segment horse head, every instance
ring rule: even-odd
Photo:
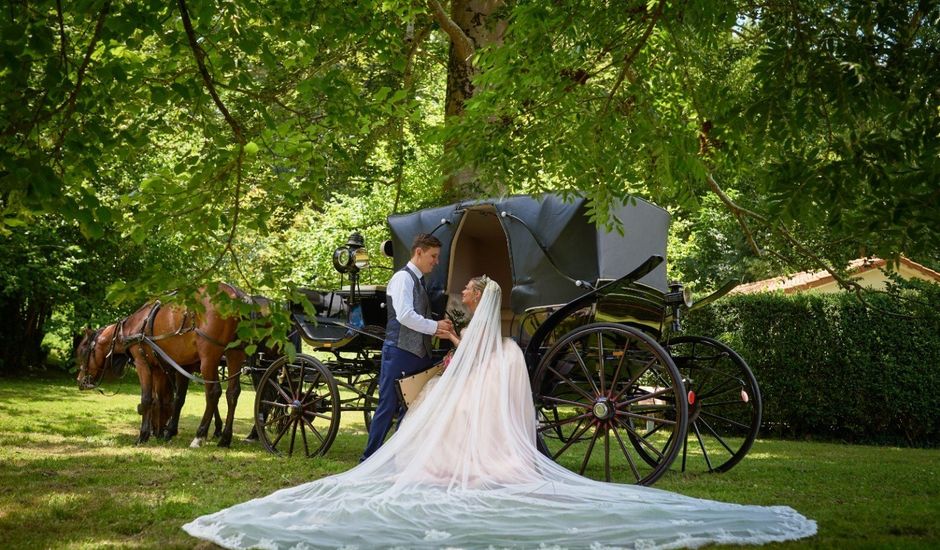
[[[99,342],[99,338],[104,329],[93,330],[86,327],[84,330],[84,336],[76,348],[75,356],[76,364],[78,371],[77,379],[80,390],[95,389],[100,383],[100,379],[103,373],[102,365],[102,361],[98,361],[95,352]]]
[[[76,349],[76,362],[78,369],[77,379],[80,390],[96,389],[103,380],[112,380],[120,377],[123,373],[129,359],[126,353],[118,353],[115,348],[117,336],[116,332],[117,324],[113,324],[94,331],[87,328],[83,337]]]

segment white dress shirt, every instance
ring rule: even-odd
[[[391,298],[398,322],[410,329],[423,334],[434,335],[437,330],[437,322],[422,316],[414,310],[413,296],[415,280],[408,274],[399,269],[391,278],[386,289],[387,296]],[[410,260],[405,266],[420,279],[423,275],[417,267]]]

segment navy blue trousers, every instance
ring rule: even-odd
[[[373,415],[370,427],[368,442],[360,461],[364,460],[373,454],[383,443],[392,423],[395,413],[399,412],[399,422],[404,415],[405,409],[399,399],[396,387],[396,380],[404,376],[408,376],[429,368],[433,365],[431,357],[421,358],[386,341],[382,349],[382,359],[379,376],[379,392],[378,403]]]

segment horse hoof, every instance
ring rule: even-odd
[[[196,437],[190,444],[190,448],[199,448],[203,445],[205,444],[205,438]]]

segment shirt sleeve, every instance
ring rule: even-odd
[[[437,329],[437,321],[423,317],[414,310],[413,298],[414,286],[414,279],[407,273],[399,271],[392,278],[387,287],[387,294],[391,299],[396,315],[396,319],[403,325],[410,329],[423,334],[433,335]]]

